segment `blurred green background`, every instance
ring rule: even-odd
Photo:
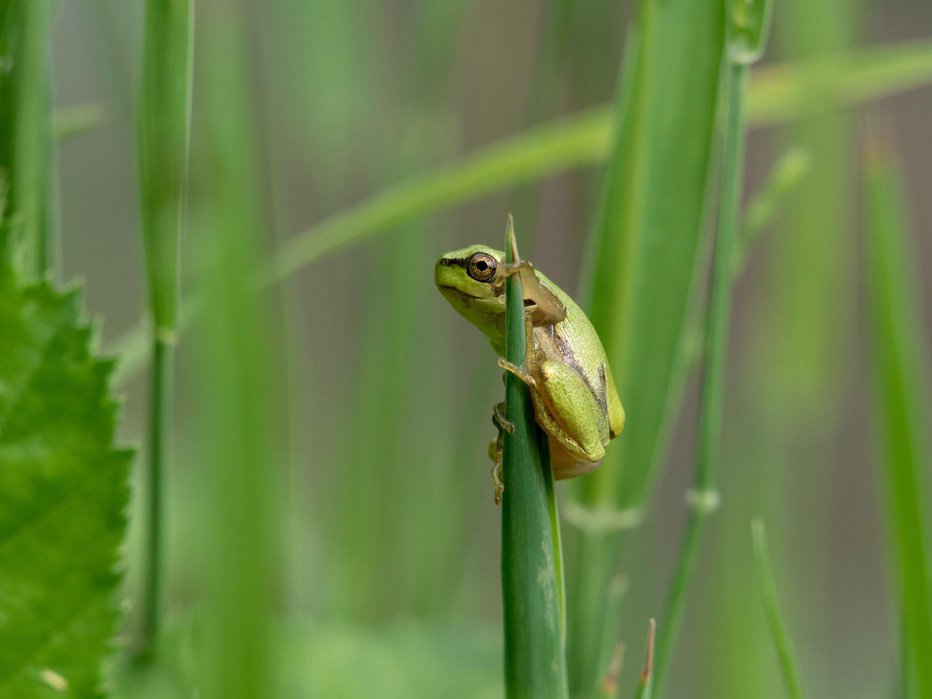
[[[265,295],[260,313],[262,365],[252,396],[272,422],[277,447],[266,454],[276,542],[266,567],[290,697],[313,674],[318,696],[439,696],[454,681],[466,697],[500,693],[499,510],[493,505],[485,449],[493,433],[488,414],[503,392],[494,356],[483,339],[450,310],[433,287],[432,265],[441,252],[476,242],[499,245],[506,212],[514,212],[524,254],[563,288],[575,293],[598,212],[603,168],[593,163],[420,217],[316,260]],[[811,164],[753,247],[735,290],[720,482],[722,506],[709,529],[668,683],[668,696],[779,697],[783,692],[753,573],[749,519],[762,514],[768,525],[779,593],[811,696],[887,697],[895,684],[898,632],[870,418],[860,241],[863,214],[858,173],[861,136],[867,112],[881,122],[901,152],[914,226],[923,318],[932,318],[932,200],[926,195],[932,175],[932,89],[922,87],[862,108],[831,111],[750,132],[745,190],[753,195],[788,146],[802,147]],[[235,211],[218,205],[215,191],[227,165],[215,146],[219,119],[238,114],[242,149],[251,165],[244,185],[264,251],[389,185],[531,127],[612,102],[634,5],[604,0],[443,3],[408,1],[338,3],[297,0],[231,3],[204,0],[197,5],[191,183],[183,256],[184,296],[201,289],[199,274],[224,247],[208,247]],[[102,124],[67,141],[59,154],[64,279],[85,278],[88,309],[101,318],[106,345],[136,328],[144,315],[145,289],[139,239],[133,125],[142,19],[138,1],[60,2],[53,37],[56,106],[93,105],[104,115]],[[204,479],[198,433],[218,385],[203,377],[212,361],[195,322],[180,344],[173,458],[167,480],[169,632],[184,636],[205,586],[197,534],[206,502],[231,488],[217,469]],[[632,687],[641,661],[647,618],[659,615],[686,511],[683,495],[690,486],[696,386],[688,385],[665,469],[619,568],[627,582],[621,634],[627,650],[621,686]],[[778,0],[765,64],[844,49],[932,37],[932,7],[922,2]],[[124,376],[124,440],[144,440],[147,389],[143,371]],[[129,539],[129,596],[137,589],[138,525]],[[379,681],[353,689],[353,672]],[[632,422],[639,417],[618,386]],[[920,328],[928,345],[931,322]],[[572,551],[573,529],[563,533]]]

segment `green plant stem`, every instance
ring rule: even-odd
[[[502,524],[502,557],[501,562],[505,650],[504,666],[506,699],[564,699],[568,696],[565,663],[561,596],[563,587],[558,578],[561,557],[551,469],[534,416],[533,406],[528,388],[520,378],[509,371],[506,376],[505,415],[514,431],[504,433]],[[526,354],[526,334],[522,284],[518,273],[506,279],[506,360],[517,366],[523,366]],[[509,217],[506,261],[518,260],[513,230]]]
[[[160,625],[160,598],[162,571],[162,506],[165,476],[171,441],[173,356],[178,327],[180,240],[183,223],[190,129],[193,22],[193,5],[190,0],[148,0],[146,5],[141,98],[138,117],[138,148],[141,219],[152,326],[150,330],[154,361],[151,369],[149,417],[149,459],[143,494],[145,513],[144,577],[138,634],[133,644],[137,658],[150,656]]]
[[[10,141],[4,144],[0,170],[7,181],[0,184],[6,190],[6,215],[11,223],[9,235],[0,231],[0,257],[17,256],[24,272],[33,280],[54,272],[57,264],[57,241],[55,233],[52,176],[50,47],[49,42],[50,0],[14,0],[5,10],[10,23],[5,29],[4,43],[11,64],[0,99],[10,103],[2,106],[0,116],[8,125],[5,129]]]
[[[145,520],[145,552],[139,635],[135,651],[138,657],[145,657],[150,653],[159,628],[162,570],[162,554],[164,467],[170,445],[170,433],[172,398],[172,383],[174,356],[174,344],[157,335],[153,339],[153,362],[150,375],[149,452],[145,489],[147,494]]]
[[[658,644],[655,668],[655,691],[660,697],[671,654],[677,639],[687,590],[695,570],[702,533],[710,515],[716,510],[718,499],[714,478],[719,449],[724,396],[725,360],[731,301],[733,252],[737,235],[743,166],[744,138],[744,96],[749,68],[744,64],[729,62],[726,69],[726,107],[723,149],[722,186],[719,224],[712,264],[709,302],[706,320],[705,349],[699,410],[694,488],[688,495],[690,510],[663,617],[663,633]]]
[[[766,616],[779,660],[787,693],[791,699],[802,699],[803,695],[798,667],[778,603],[775,579],[769,553],[763,519],[755,518],[751,524],[753,545]]]

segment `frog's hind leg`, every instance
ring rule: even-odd
[[[582,462],[594,463],[604,458],[605,446],[609,440],[608,427],[604,410],[595,397],[591,388],[581,376],[570,366],[557,360],[545,360],[534,376],[536,390],[531,391],[537,420],[541,427],[568,452]],[[559,479],[562,475],[555,470],[555,476]]]

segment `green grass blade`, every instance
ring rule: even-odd
[[[324,257],[387,231],[398,230],[404,222],[519,184],[540,179],[568,169],[596,164],[607,158],[612,136],[612,110],[598,109],[559,122],[539,127],[481,150],[457,162],[433,169],[379,192],[290,238],[274,253],[259,276],[266,283],[280,281]],[[932,82],[932,42],[915,42],[859,51],[832,58],[825,85],[817,86],[825,100],[817,102],[825,109],[833,109],[878,99]],[[808,117],[813,109],[810,73],[827,59],[810,60],[756,70],[748,91],[748,124],[754,126],[784,123]],[[118,370],[120,381],[135,373],[148,358],[145,338],[140,328],[115,341],[112,348],[125,357]]]
[[[154,361],[151,368],[148,467],[143,491],[145,521],[144,586],[142,591],[135,651],[140,656],[151,652],[160,623],[164,475],[171,442],[172,393],[174,356],[178,319],[179,291],[179,244],[183,219],[190,134],[193,22],[193,5],[187,0],[149,0],[146,5],[142,77],[142,96],[137,117],[138,129],[138,160],[142,231],[152,324],[151,342]]]
[[[52,116],[51,132],[54,139],[60,142],[67,141],[85,133],[98,129],[107,122],[108,114],[102,105],[95,103],[73,105],[65,108],[57,109]]]
[[[557,579],[558,537],[553,535],[551,513],[555,504],[551,472],[544,440],[540,437],[528,388],[520,378],[509,372],[506,376],[505,417],[514,427],[513,432],[504,432],[502,524],[502,585],[505,637],[505,685],[507,699],[567,698],[567,687],[559,584]],[[526,352],[525,317],[521,281],[517,274],[506,279],[506,359],[514,365],[523,366]],[[505,257],[510,263],[517,258],[510,218]]]
[[[21,269],[34,280],[55,272],[58,262],[58,243],[55,231],[53,185],[53,154],[51,132],[51,97],[50,0],[9,0],[2,9],[2,57],[11,66],[0,79],[0,186],[5,190],[7,225],[0,229],[0,259],[10,260],[15,257]]]
[[[875,412],[879,446],[878,454],[886,498],[886,509],[892,549],[891,566],[896,584],[904,644],[903,652],[908,662],[905,673],[907,696],[932,697],[932,597],[925,495],[931,461],[928,427],[932,422],[930,407],[928,351],[920,332],[925,320],[917,300],[917,279],[914,270],[904,192],[892,148],[875,140],[866,153],[865,195],[868,224],[866,251]]]
[[[811,166],[811,157],[803,148],[789,148],[780,158],[773,167],[766,182],[747,204],[735,252],[734,263],[735,272],[739,273],[743,267],[750,250],[760,235],[777,217],[781,207],[804,179]]]
[[[637,407],[620,439],[609,447],[604,464],[575,487],[578,511],[583,512],[574,561],[568,570],[569,622],[568,655],[572,693],[582,696],[592,695],[605,673],[618,626],[618,616],[606,614],[605,602],[624,529],[639,521],[641,505],[659,458],[671,394],[681,374],[677,360],[703,224],[723,52],[724,19],[721,5],[707,6],[685,0],[658,2],[648,0],[642,6],[638,29],[635,65],[625,67],[626,76],[619,93],[616,142],[608,166],[603,204],[596,231],[584,300],[605,347],[624,404]]]
[[[267,226],[262,163],[256,151],[258,129],[251,118],[257,101],[253,89],[250,35],[251,19],[245,3],[211,2],[198,5],[207,31],[201,34],[204,119],[205,181],[209,183],[208,206],[193,252],[205,291],[205,311],[197,324],[197,365],[191,376],[195,406],[192,430],[199,451],[193,457],[201,478],[201,563],[198,570],[203,579],[205,608],[203,639],[199,676],[204,699],[271,699],[279,695],[276,670],[278,644],[273,628],[281,591],[281,526],[286,500],[281,490],[284,475],[282,366],[284,356],[271,319],[275,311],[268,294],[256,294],[250,281]]]
[[[603,160],[610,151],[612,112],[602,108],[553,125],[547,125],[483,150],[466,160],[405,182],[286,241],[275,255],[265,278],[279,280],[323,256],[425,213],[458,204],[494,191],[539,178],[570,168]],[[871,100],[932,82],[932,42],[916,42],[772,67],[757,71],[748,92],[747,121],[756,125],[788,122],[810,115],[815,108],[830,109]],[[825,99],[813,101],[813,90],[819,90]],[[822,76],[814,87],[812,74]]]
[[[762,519],[756,517],[751,524],[753,546],[757,566],[759,582],[768,623],[779,660],[788,696],[792,699],[802,699],[803,695],[798,666],[778,603],[776,585],[766,537],[765,525]]]

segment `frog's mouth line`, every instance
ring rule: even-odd
[[[451,294],[464,300],[469,301],[474,301],[478,300],[478,297],[473,296],[455,287],[444,285],[438,285],[438,289],[445,294]],[[523,301],[523,305],[526,307],[536,306],[536,302],[532,299],[526,297]]]
[[[475,301],[477,297],[470,295],[455,287],[444,285],[438,285],[438,289],[445,295],[452,295],[468,301]]]

